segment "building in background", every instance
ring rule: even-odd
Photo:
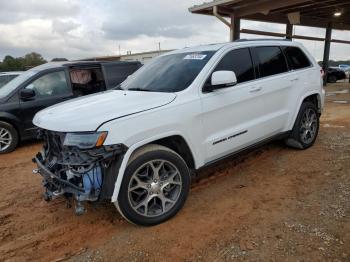
[[[148,62],[153,58],[165,53],[172,51],[173,50],[156,50],[158,51],[153,51],[137,53],[131,54],[133,53],[129,52],[125,55],[107,56],[94,57],[92,58],[83,59],[81,60],[88,61],[97,61],[95,60],[102,61],[138,61],[144,64]]]
[[[130,54],[120,56],[120,61],[138,61],[144,64],[151,60],[153,58],[165,53],[172,51],[173,50],[156,50],[158,51],[153,51],[138,53],[133,54],[129,53]]]

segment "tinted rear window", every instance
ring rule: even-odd
[[[254,69],[253,66],[249,50],[248,48],[245,48],[241,49],[233,50],[226,54],[219,63],[216,68],[215,71],[224,70],[230,71],[234,71],[237,77],[237,82],[240,83],[251,80],[255,79]]]
[[[281,73],[287,72],[288,70],[285,57],[284,56],[281,49],[278,47],[270,46],[272,47],[257,47],[255,48],[259,64],[259,67],[260,77],[265,77]]]
[[[289,47],[282,47],[283,50],[286,56],[288,63],[290,69],[295,70],[308,67],[311,65],[310,61],[300,48],[296,47],[292,47],[288,46]]]

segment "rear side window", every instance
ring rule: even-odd
[[[297,47],[293,47],[287,46],[289,47],[282,47],[283,50],[286,56],[288,63],[290,69],[295,70],[308,67],[311,65],[310,61],[301,49]]]
[[[215,71],[225,70],[230,71],[234,71],[236,75],[237,79],[237,82],[240,83],[248,81],[255,79],[254,69],[253,66],[251,57],[248,48],[243,48],[245,49],[239,49],[233,50],[226,54],[219,63],[216,68]]]
[[[265,77],[277,74],[283,73],[288,71],[286,60],[283,54],[281,49],[278,47],[273,46],[270,46],[266,47],[257,47],[255,48],[257,57],[258,58],[259,66],[260,77]]]

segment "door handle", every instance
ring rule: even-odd
[[[262,88],[260,87],[254,87],[250,89],[251,94],[252,93],[261,91]]]
[[[291,82],[298,81],[299,80],[298,76],[297,78],[294,78],[290,80]]]

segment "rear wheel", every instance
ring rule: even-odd
[[[149,145],[140,151],[131,159],[125,172],[118,199],[118,204],[119,210],[126,219],[136,224],[149,226],[161,223],[173,217],[182,207],[187,197],[190,186],[190,174],[187,166],[184,160],[175,152],[165,147],[156,145]]]
[[[304,102],[301,107],[292,131],[290,135],[286,141],[287,145],[292,147],[301,149],[305,149],[313,145],[315,141],[318,134],[319,126],[319,115],[316,107],[314,103],[308,102]]]
[[[336,83],[337,81],[337,77],[333,75],[329,75],[331,76],[328,76],[328,82],[331,83]]]
[[[18,143],[18,135],[17,131],[11,124],[1,121],[0,122],[0,154],[12,152],[16,147]]]

